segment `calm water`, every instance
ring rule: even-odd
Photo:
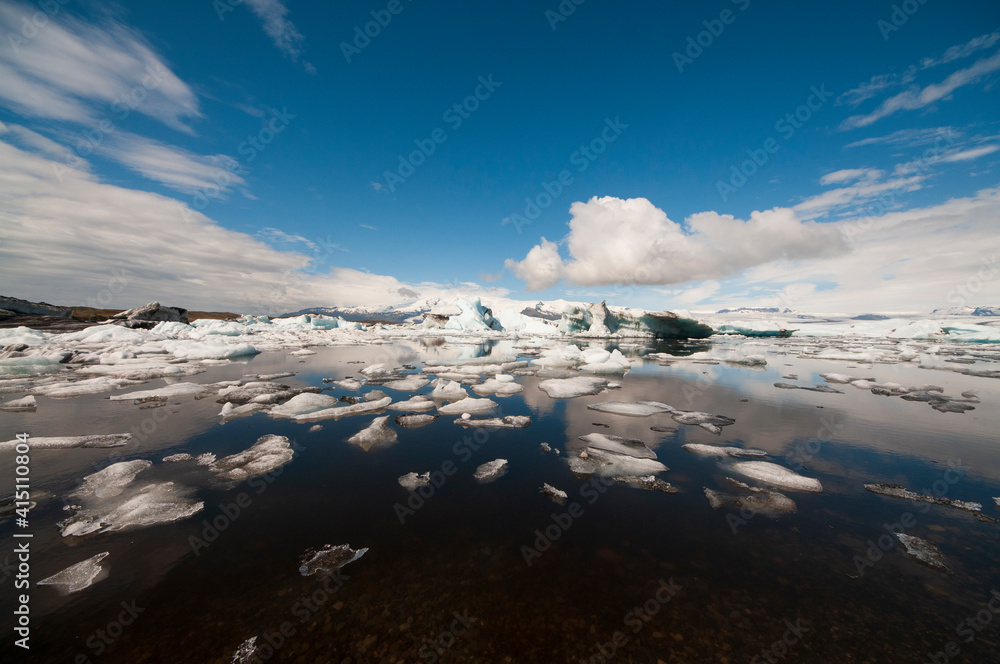
[[[625,376],[620,391],[556,401],[537,388],[538,377],[520,377],[525,392],[498,400],[504,414],[531,415],[529,429],[471,433],[444,416],[422,429],[401,428],[397,444],[367,452],[345,441],[373,418],[372,414],[319,422],[323,428],[257,414],[220,425],[216,399],[175,398],[163,409],[147,410],[98,396],[59,400],[40,398],[37,412],[0,414],[0,440],[22,431],[47,436],[126,432],[161,411],[154,431],[120,449],[34,451],[32,458],[33,489],[49,493],[31,513],[33,582],[105,550],[107,578],[72,596],[35,585],[31,591],[33,629],[30,654],[12,647],[13,580],[5,574],[1,604],[5,661],[70,662],[228,662],[238,645],[251,636],[279,646],[267,662],[768,662],[921,662],[950,646],[952,662],[1000,662],[1000,616],[989,610],[990,590],[1000,590],[1000,526],[948,507],[913,504],[865,492],[867,482],[893,482],[921,493],[946,485],[947,497],[980,502],[986,515],[1000,517],[993,496],[1000,496],[1000,381],[908,366],[807,360],[777,341],[763,369],[685,362],[664,366],[650,360]],[[118,460],[153,460],[141,479],[167,479],[190,488],[206,510],[179,523],[64,540],[56,528],[69,494],[84,476]],[[702,488],[738,493],[726,483],[728,462],[689,454],[680,448],[686,442],[730,443],[767,450],[772,460],[823,481],[822,494],[790,493],[798,511],[775,519],[710,508]],[[374,362],[430,364],[462,355],[517,352],[508,343],[498,346],[406,345],[322,348],[303,362],[280,351],[214,369],[186,380],[212,382],[283,370],[298,371],[286,384],[322,386],[322,378],[343,378]],[[661,476],[680,490],[672,495],[582,481],[569,472],[564,453],[583,449],[578,437],[595,431],[642,439],[671,470]],[[797,374],[797,384],[814,385],[828,370],[911,384],[937,383],[950,395],[977,389],[982,403],[966,414],[938,413],[928,406],[838,385],[844,395],[776,389],[784,374]],[[231,486],[216,481],[203,466],[159,463],[167,453],[235,454],[269,433],[288,436],[299,446],[293,461],[259,481]],[[720,435],[674,423],[667,414],[638,419],[586,410],[588,403],[651,400],[736,418]],[[951,568],[948,574],[920,564],[894,548],[872,561],[865,555],[870,546],[908,511],[916,518],[908,532],[937,544]],[[332,581],[297,573],[304,550],[345,543],[370,550]],[[407,472],[435,471],[450,462],[457,470],[401,523],[396,506],[409,498],[396,479]],[[478,464],[500,457],[510,460],[510,472],[492,484],[478,485],[471,476]],[[527,565],[523,551],[558,519],[558,537]],[[575,515],[536,493],[543,481],[569,492]],[[627,354],[656,350],[680,354],[713,347],[705,344],[621,348]],[[0,560],[13,560],[12,520],[0,523]],[[3,494],[9,494],[14,455],[6,452],[0,460]],[[541,441],[563,450],[560,458],[539,451]],[[124,602],[139,614],[120,626]],[[235,518],[224,515],[223,505],[243,504]],[[650,426],[678,426],[678,433],[655,433]],[[207,523],[223,526],[208,543]],[[207,540],[195,554],[190,538]],[[976,629],[955,627],[972,617]],[[398,401],[408,394],[385,390]]]

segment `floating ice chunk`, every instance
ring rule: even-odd
[[[430,472],[419,474],[411,472],[397,478],[400,485],[410,491],[415,491],[418,487],[425,486],[430,484]]]
[[[302,390],[291,391],[288,385],[280,384],[268,381],[252,381],[242,385],[234,386],[226,386],[219,390],[217,402],[222,403],[229,401],[235,404],[243,404],[251,402],[264,403],[272,403],[293,397]]]
[[[361,370],[361,373],[370,378],[375,378],[386,377],[394,375],[395,371],[382,363],[378,363],[369,366]]]
[[[113,401],[125,401],[132,400],[137,401],[166,400],[183,396],[198,396],[207,394],[215,391],[215,386],[211,385],[181,382],[155,389],[112,395],[108,398]]]
[[[479,465],[473,475],[475,480],[480,483],[489,483],[503,476],[508,471],[508,460],[501,458]]]
[[[606,389],[609,385],[609,381],[603,378],[578,376],[569,378],[556,378],[545,380],[539,383],[538,387],[552,398],[572,398],[581,396],[598,394]]]
[[[68,398],[111,391],[125,387],[140,384],[141,380],[131,380],[106,376],[99,376],[93,378],[59,384],[37,386],[32,390],[33,394],[55,398]]]
[[[655,426],[651,426],[649,429],[655,432],[667,434],[673,434],[678,432],[678,428],[674,427]]]
[[[111,532],[144,527],[181,520],[197,513],[204,508],[204,502],[195,502],[179,494],[172,481],[145,485],[133,491],[108,501],[102,501],[92,508],[82,511],[58,524],[64,537],[85,535],[100,532]]]
[[[12,412],[23,411],[35,411],[37,404],[34,396],[30,395],[23,398],[11,400],[6,402],[0,403],[0,411]]]
[[[386,416],[376,417],[368,427],[355,434],[348,439],[348,442],[357,445],[366,451],[370,451],[374,446],[381,445],[390,444],[396,441],[398,436],[395,430],[390,427],[388,423],[390,416]]]
[[[495,394],[498,396],[507,396],[518,393],[523,391],[523,387],[520,383],[512,382],[514,377],[501,374],[496,377],[486,380],[481,384],[472,386],[473,391],[481,396],[485,396]]]
[[[135,478],[139,473],[151,467],[153,462],[146,460],[132,460],[113,464],[93,474],[84,477],[83,484],[69,496],[74,497],[85,497],[92,496],[98,499],[105,499],[119,495]]]
[[[571,456],[568,460],[571,472],[579,476],[587,477],[594,474],[605,477],[626,476],[643,476],[661,473],[669,470],[665,465],[653,459],[645,458],[639,458],[626,454],[620,454],[588,446],[579,456]]]
[[[652,401],[630,402],[622,402],[613,401],[587,405],[588,409],[602,412],[635,417],[646,417],[655,414],[673,412],[674,408],[664,403]]]
[[[318,424],[310,427],[309,430],[311,432],[317,432],[322,430],[323,426]]]
[[[491,410],[497,407],[498,404],[490,399],[469,397],[440,406],[438,409],[441,414],[450,415],[460,415],[466,413],[481,412]]]
[[[308,348],[301,348],[301,349],[289,352],[288,355],[291,356],[308,356],[317,354],[316,351],[312,350]]]
[[[782,389],[796,389],[824,393],[832,393],[843,394],[843,392],[827,385],[803,386],[780,382],[776,382],[773,386]]]
[[[411,374],[403,378],[382,383],[383,387],[399,391],[416,391],[431,383],[423,374]]]
[[[436,405],[432,399],[424,395],[415,395],[407,401],[394,403],[388,406],[388,410],[403,411],[415,411],[419,412],[433,409]]]
[[[634,488],[652,491],[657,491],[670,494],[675,494],[679,490],[670,484],[652,475],[646,476],[619,476],[611,478],[617,483]]]
[[[305,414],[294,416],[293,419],[303,421],[309,421],[325,419],[337,419],[347,416],[369,413],[384,409],[392,403],[391,397],[387,397],[375,401],[358,403],[347,406],[329,408]]]
[[[768,455],[764,450],[754,449],[747,449],[736,447],[699,444],[686,444],[681,447],[686,451],[697,455],[715,457],[719,458],[728,457],[738,458],[743,457],[763,457]]]
[[[438,399],[455,401],[466,398],[469,396],[464,387],[458,382],[442,378],[437,378],[431,383],[435,386],[430,396],[433,399]]]
[[[409,428],[413,428],[425,426],[433,422],[438,418],[437,414],[418,413],[397,416],[394,421],[401,426]]]
[[[270,415],[277,417],[294,417],[334,407],[340,403],[339,398],[325,394],[300,393],[287,401],[270,409]]]
[[[458,316],[450,316],[444,327],[447,330],[484,332],[503,329],[501,324],[494,318],[490,309],[482,305],[481,299],[459,299],[454,303],[462,310]]]
[[[203,466],[211,466],[216,460],[216,455],[213,453],[204,453],[195,458],[197,464]]]
[[[380,390],[372,390],[361,396],[365,402],[371,402],[380,400],[385,398],[388,396]]]
[[[61,586],[63,591],[67,593],[75,593],[88,587],[102,578],[103,567],[99,563],[108,556],[110,552],[103,552],[69,567],[51,576],[39,581],[37,585],[52,585]]]
[[[501,418],[487,418],[483,419],[465,418],[466,413],[463,413],[463,418],[455,420],[455,424],[468,428],[518,429],[527,427],[531,425],[531,420],[530,416],[505,416]],[[459,403],[463,403],[468,400],[464,400]]]
[[[119,434],[104,434],[68,437],[29,437],[27,443],[32,450],[43,449],[92,448],[107,448],[124,446],[132,437],[132,433],[123,433]],[[13,449],[22,442],[16,439],[0,443],[0,451]]]
[[[564,491],[555,488],[547,483],[544,483],[539,490],[540,494],[551,499],[554,502],[561,505],[565,505],[568,499],[568,494]]]
[[[997,507],[1000,508],[1000,497],[994,497],[994,501],[995,501]]]
[[[257,403],[250,403],[237,406],[230,402],[226,402],[219,414],[225,420],[233,419],[239,417],[245,416],[268,408],[265,404]]]
[[[896,484],[888,484],[876,483],[874,484],[865,484],[864,488],[870,492],[889,497],[950,507],[973,513],[981,520],[996,520],[981,514],[982,508],[982,503],[963,501],[927,495],[918,494]]]
[[[656,459],[656,454],[640,440],[628,439],[622,437],[597,433],[591,433],[579,438],[588,443],[588,451],[599,450],[630,456],[637,458]]]
[[[163,341],[161,347],[176,358],[190,360],[227,359],[243,357],[258,354],[262,351],[247,343],[205,342],[191,340]]]
[[[192,455],[188,453],[178,453],[164,457],[163,457],[162,461],[166,463],[181,462],[188,461],[193,459]]]
[[[747,461],[734,463],[732,467],[736,472],[770,485],[789,490],[820,493],[823,489],[819,480],[802,476],[789,469],[773,463],[761,461]]]
[[[904,546],[907,555],[929,566],[939,569],[944,570],[948,569],[942,554],[936,545],[928,541],[921,538],[903,533],[895,533],[896,537]]]
[[[368,548],[352,549],[348,544],[333,546],[328,544],[318,551],[310,550],[306,551],[301,560],[302,562],[299,571],[302,576],[310,576],[320,572],[330,573],[361,558],[368,550]]]
[[[254,445],[243,452],[225,457],[213,463],[209,466],[212,472],[225,479],[237,481],[242,481],[258,475],[267,473],[291,461],[294,455],[287,437],[269,434],[259,438]]]
[[[360,390],[363,385],[361,381],[351,378],[332,381],[333,384],[345,390],[352,391]]]
[[[542,452],[549,453],[557,453],[557,451],[554,451],[552,447],[546,442],[542,442],[539,447]],[[996,499],[998,500],[998,505],[1000,505],[1000,499]]]
[[[587,356],[585,351],[585,363],[581,368],[582,370],[594,373],[613,374],[621,374],[631,369],[631,363],[627,360],[617,348],[610,353],[603,351],[608,357],[600,359]]]
[[[701,412],[689,411],[676,411],[671,416],[677,423],[688,425],[696,425],[708,431],[717,435],[721,433],[721,427],[734,424],[735,420],[729,417]]]
[[[749,496],[738,496],[710,489],[704,487],[704,492],[712,509],[719,509],[727,505],[732,505],[750,510],[754,513],[759,513],[769,517],[774,517],[782,513],[791,513],[797,511],[797,506],[795,502],[783,494],[776,491],[756,488],[727,478],[733,484],[751,493]]]
[[[248,639],[241,644],[233,654],[229,664],[250,664],[255,658],[257,651],[256,641],[258,637],[255,636]]]

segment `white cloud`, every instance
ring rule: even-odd
[[[391,277],[338,268],[323,274],[308,274],[304,270],[315,269],[315,256],[275,249],[251,235],[228,230],[173,198],[103,183],[91,173],[67,167],[40,154],[22,150],[4,141],[7,135],[0,135],[0,200],[5,201],[0,212],[0,281],[7,295],[68,305],[88,305],[125,308],[153,300],[193,309],[275,314],[313,306],[397,305],[410,291],[422,297],[446,295],[457,290],[451,286],[435,284],[408,284]],[[507,294],[503,289],[482,289],[481,295]],[[476,293],[465,284],[459,291]]]
[[[820,184],[825,186],[831,184],[836,184],[859,180],[863,178],[869,180],[875,180],[881,177],[882,171],[875,169],[863,168],[861,169],[843,169],[823,175],[820,179]]]
[[[89,24],[69,16],[64,12],[53,18],[30,39],[20,39],[22,24],[38,11],[36,6],[17,3],[2,3],[0,7],[0,34],[8,35],[0,52],[0,101],[24,116],[89,124],[134,111],[152,117],[177,130],[192,133],[188,122],[201,116],[196,95],[162,61],[139,33],[109,17],[99,25]]]
[[[873,137],[849,143],[845,148],[852,148],[878,144],[883,144],[895,147],[901,146],[909,148],[919,147],[936,143],[943,140],[952,143],[961,138],[962,133],[950,127],[936,127],[938,128],[915,129],[903,129],[884,136]]]
[[[808,198],[793,207],[794,211],[806,219],[813,219],[827,215],[833,210],[847,206],[858,206],[870,201],[877,197],[884,199],[890,198],[894,200],[896,195],[915,191],[921,188],[921,182],[927,177],[924,175],[913,175],[906,177],[899,177],[884,181],[869,179],[851,185],[830,190]],[[880,175],[881,171],[873,171]]]
[[[979,60],[969,67],[954,72],[940,83],[929,85],[923,88],[914,87],[887,99],[875,110],[868,114],[851,116],[842,122],[842,128],[848,129],[868,126],[881,119],[902,110],[918,110],[947,97],[961,87],[973,84],[1000,68],[1000,51],[990,57]]]
[[[989,145],[960,151],[943,155],[939,160],[943,162],[955,162],[973,160],[996,152],[1000,149],[1000,145]]]
[[[793,260],[847,252],[846,245],[838,232],[821,224],[800,221],[793,210],[779,208],[753,213],[747,221],[714,212],[699,213],[687,218],[685,228],[673,221],[646,199],[595,198],[587,202],[576,202],[571,205],[570,233],[564,239],[571,259],[563,260],[555,243],[543,239],[520,261],[508,260],[505,266],[526,282],[527,290],[539,290],[554,285],[561,277],[574,284],[586,286],[615,284],[662,285],[725,277],[750,267],[777,260]]]
[[[264,31],[273,41],[278,48],[294,62],[298,62],[304,51],[304,38],[293,23],[287,17],[290,11],[282,0],[244,0],[253,12],[263,23]],[[307,61],[304,65],[307,72],[314,73],[316,69]]]
[[[260,230],[255,234],[261,239],[272,243],[291,244],[296,244],[301,243],[308,249],[314,252],[320,252],[320,247],[316,243],[301,235],[288,233],[276,228],[267,227]],[[346,251],[338,246],[335,248]]]
[[[63,145],[27,128],[13,124],[6,125],[0,122],[0,135],[6,135],[6,139],[15,141],[23,146],[65,163],[71,163],[78,162],[78,166],[89,167],[87,163],[80,159],[68,148]]]

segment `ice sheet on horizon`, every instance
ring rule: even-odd
[[[818,493],[823,491],[822,485],[817,479],[805,477],[789,469],[774,463],[761,461],[745,461],[732,464],[733,470],[758,481],[788,490]]]
[[[333,546],[328,544],[318,551],[308,550],[302,556],[299,571],[302,576],[310,576],[320,572],[331,573],[361,558],[370,549],[364,548],[354,550],[347,544]]]
[[[72,565],[61,571],[38,582],[37,585],[48,585],[61,586],[63,591],[68,594],[77,592],[90,586],[101,579],[104,571],[101,565],[101,561],[108,556],[110,552],[102,552],[76,564]]]

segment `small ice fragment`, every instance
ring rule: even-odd
[[[397,416],[394,421],[401,426],[411,428],[421,427],[429,424],[433,422],[438,418],[438,414],[416,413]]]
[[[187,453],[178,453],[176,454],[170,455],[162,458],[162,462],[169,463],[188,461],[193,459],[192,455]]]
[[[734,424],[735,420],[729,417],[701,412],[691,411],[676,411],[671,416],[677,423],[688,425],[696,425],[709,424],[718,427],[728,426]]]
[[[398,437],[397,432],[388,425],[389,415],[376,417],[368,427],[355,434],[348,439],[348,442],[357,445],[366,451],[369,451],[377,445],[390,444],[396,441]]]
[[[317,425],[312,425],[309,429],[310,432],[317,432],[322,430],[323,429],[323,425],[315,424]]]
[[[192,516],[204,508],[204,502],[195,502],[181,495],[172,482],[148,484],[121,496],[102,501],[95,507],[83,510],[58,524],[63,537],[81,536],[93,533],[113,532],[134,528],[147,527],[179,520]]]
[[[748,461],[733,463],[733,469],[746,476],[771,485],[789,490],[820,493],[823,489],[819,480],[802,476],[789,469],[773,463],[761,461]]]
[[[103,552],[69,567],[51,576],[39,581],[37,585],[54,585],[61,586],[66,593],[72,593],[77,592],[88,587],[98,580],[103,571],[100,562],[109,555],[109,552]]]
[[[29,395],[23,398],[11,400],[6,402],[0,403],[0,411],[12,412],[23,411],[32,411],[36,410],[37,404],[34,395]]]
[[[216,455],[213,453],[204,453],[195,458],[197,465],[206,466],[211,466],[216,460]]]
[[[489,483],[503,476],[508,471],[508,460],[500,458],[480,465],[475,471],[473,475],[477,482],[482,483]]]
[[[598,433],[591,433],[579,438],[588,443],[588,451],[596,449],[636,458],[655,459],[657,455],[640,440],[628,439],[617,436]]]
[[[499,404],[489,399],[468,397],[463,399],[440,406],[438,410],[441,414],[450,415],[459,415],[467,413],[480,412],[494,409]]]
[[[651,426],[649,430],[660,433],[672,434],[678,432],[678,428],[674,427],[655,426]]]
[[[655,414],[673,412],[674,408],[664,403],[652,401],[628,402],[623,402],[612,401],[588,405],[587,409],[608,413],[636,417],[646,417]]]
[[[269,434],[259,438],[254,445],[243,452],[225,457],[210,464],[210,470],[223,478],[238,481],[242,481],[258,475],[267,473],[291,461],[294,455],[287,437]]]
[[[419,474],[411,472],[398,478],[399,484],[410,491],[415,491],[418,487],[425,486],[430,484],[430,472]]]
[[[737,458],[744,457],[763,457],[768,454],[763,450],[755,449],[747,449],[729,446],[722,446],[699,444],[685,444],[681,447],[686,451],[696,455],[718,457],[718,458],[729,457]]]
[[[403,411],[424,411],[433,409],[435,405],[434,401],[425,395],[415,395],[407,401],[393,403],[388,406],[388,410]]]
[[[546,442],[542,442],[539,446],[542,452],[548,453],[552,453],[552,449],[550,445]],[[1000,498],[997,498],[998,506],[1000,506]]]
[[[386,397],[377,401],[357,403],[347,406],[329,408],[309,413],[294,416],[293,419],[301,421],[307,421],[325,419],[337,419],[346,416],[368,413],[384,409],[392,403],[391,397]]]
[[[233,654],[229,664],[248,664],[253,661],[257,651],[256,641],[258,637],[255,636],[248,639],[241,644]]]
[[[132,433],[124,433],[120,434],[106,434],[64,437],[29,437],[27,444],[31,450],[46,449],[91,448],[107,448],[124,446],[132,437]],[[0,451],[15,449],[22,441],[15,439],[10,441],[0,442]]]
[[[885,496],[917,502],[922,502],[951,507],[965,511],[976,513],[981,512],[983,506],[979,503],[962,501],[958,500],[919,494],[908,490],[898,484],[888,484],[876,483],[874,484],[865,484],[864,488],[870,492]]]
[[[830,393],[843,394],[843,392],[827,385],[816,385],[811,387],[807,386],[803,386],[778,382],[774,383],[774,387],[785,389],[796,389],[824,393]]]
[[[428,385],[430,382],[423,374],[411,374],[399,379],[382,383],[383,387],[399,391],[416,391]]]
[[[652,491],[657,491],[665,493],[674,494],[679,490],[670,484],[652,475],[646,476],[618,476],[611,478],[616,482],[634,488]]]
[[[139,473],[151,467],[153,462],[146,460],[132,460],[134,461],[119,462],[108,466],[100,471],[84,477],[83,483],[77,490],[70,494],[71,497],[85,497],[92,496],[99,499],[110,498],[121,494],[125,487],[131,483]]]
[[[581,396],[598,394],[606,389],[610,382],[603,378],[582,376],[567,378],[556,378],[545,380],[539,383],[538,387],[552,398],[572,398]]]
[[[469,413],[464,413],[462,419],[455,420],[455,424],[468,428],[520,429],[531,425],[531,420],[530,416],[505,416],[501,418],[487,418],[473,419],[464,417]]]
[[[363,385],[363,383],[356,379],[350,378],[342,380],[333,380],[333,384],[345,390],[352,391],[358,391]]]
[[[468,420],[471,418],[471,414],[467,412],[465,413],[463,413],[461,417],[462,420]]]
[[[367,552],[368,548],[354,550],[348,544],[333,546],[327,544],[319,551],[307,550],[303,556],[299,571],[302,576],[310,576],[319,572],[332,572],[360,558]]]
[[[928,541],[921,538],[903,533],[895,533],[896,536],[903,545],[907,554],[911,557],[929,566],[943,570],[948,569],[942,554],[936,545]]]
[[[315,355],[317,352],[307,348],[303,348],[298,350],[292,351],[287,354],[290,356],[304,356]]]
[[[362,395],[366,402],[374,402],[382,400],[388,397],[386,394],[380,390],[372,390]]]
[[[300,393],[287,401],[270,409],[270,414],[275,417],[294,417],[315,412],[336,406],[339,402],[339,398],[326,394]]]
[[[568,499],[568,494],[564,491],[555,488],[547,483],[544,483],[542,487],[539,489],[539,493],[544,496],[549,498],[554,502],[561,505],[565,505]]]
[[[468,394],[463,386],[458,382],[442,378],[438,378],[433,381],[434,389],[430,395],[432,399],[437,399],[454,401],[466,398]]]

